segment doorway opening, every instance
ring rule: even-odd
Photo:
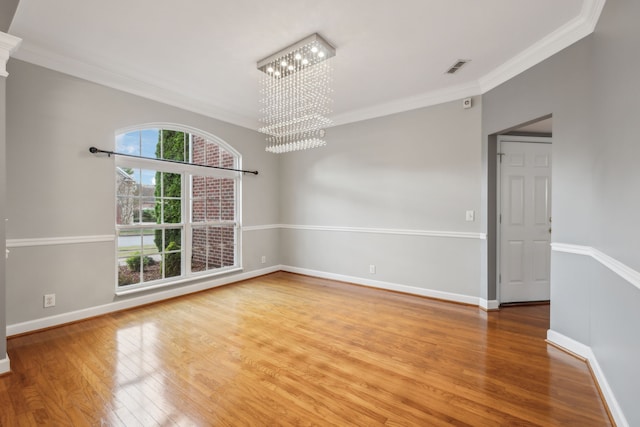
[[[489,136],[488,229],[488,265],[489,295],[501,305],[527,304],[550,301],[550,285],[549,278],[551,223],[551,168],[552,116],[548,115],[513,127]]]

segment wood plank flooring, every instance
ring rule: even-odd
[[[7,343],[13,373],[0,377],[0,425],[112,426],[260,426],[265,425],[456,426],[605,426],[611,424],[586,364],[544,342],[549,320],[549,306],[512,307],[488,314],[477,308],[280,272],[209,291],[11,339]]]

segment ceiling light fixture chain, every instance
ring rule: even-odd
[[[326,145],[324,129],[333,123],[326,116],[331,113],[332,74],[333,70],[329,59],[335,56],[335,49],[316,33],[258,62],[257,67],[262,73],[261,82],[264,108],[260,109],[264,116],[261,120],[265,125],[258,130],[267,135],[267,143],[266,152],[281,153],[319,147]]]

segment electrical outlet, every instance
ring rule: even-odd
[[[375,274],[376,272],[376,266],[372,264],[369,267],[369,273],[371,274]]]
[[[264,264],[266,263],[266,257],[264,254],[261,258],[261,263]]]
[[[56,305],[56,295],[54,294],[47,294],[45,295],[44,296],[44,308],[53,307]]]

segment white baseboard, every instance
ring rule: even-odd
[[[583,344],[553,330],[548,330],[547,335],[547,340],[553,344],[579,356],[587,360],[589,364],[604,398],[615,421],[617,426],[622,427],[628,427],[629,425],[617,401],[599,364],[595,355],[590,347]]]
[[[308,269],[282,265],[281,268],[282,271],[300,274],[322,278],[339,281],[352,283],[366,286],[376,288],[394,291],[448,301],[473,305],[480,306],[480,299],[477,297],[434,290],[415,287],[393,283],[374,280],[353,276],[344,275]]]
[[[479,301],[479,305],[483,310],[488,311],[498,310],[500,304],[498,300],[486,300],[480,297]]]
[[[9,357],[6,353],[4,359],[0,359],[0,375],[10,372],[10,361]]]
[[[7,337],[57,326],[105,314],[159,301],[209,289],[275,272],[281,270],[280,266],[276,265],[271,267],[233,275],[203,282],[127,299],[111,303],[89,308],[19,323],[8,325],[6,329],[6,333]],[[0,374],[2,367],[0,359]]]
[[[284,271],[357,284],[382,289],[390,290],[442,300],[479,306],[486,309],[492,309],[494,302],[497,306],[497,301],[488,301],[485,308],[480,298],[466,295],[428,289],[356,277],[282,265],[277,265],[271,267],[198,283],[193,285],[184,286],[102,305],[23,322],[7,325],[6,332],[7,337],[49,328],[106,314],[201,291],[279,271]]]

